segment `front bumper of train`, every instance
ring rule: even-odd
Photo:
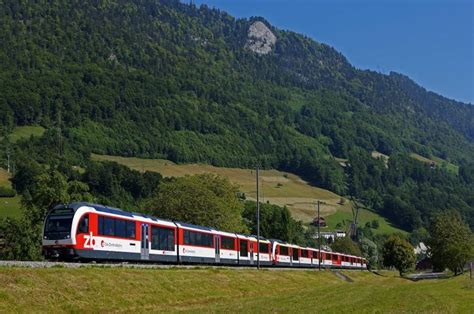
[[[70,260],[78,257],[77,256],[75,249],[71,247],[63,247],[47,246],[43,246],[43,256],[47,259],[68,260]]]

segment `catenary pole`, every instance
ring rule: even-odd
[[[256,171],[256,178],[257,198],[257,269],[260,269],[260,211],[259,192],[259,167],[257,164]]]
[[[318,265],[318,269],[321,270],[321,256],[322,258],[321,249],[321,245],[320,228],[320,202],[318,199],[317,204],[318,218],[317,223],[318,221],[318,248],[319,252]]]

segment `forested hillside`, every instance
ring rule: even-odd
[[[275,168],[299,174],[312,183],[340,194],[354,196],[384,215],[403,228],[412,230],[427,224],[432,213],[446,209],[457,209],[474,228],[474,106],[447,99],[427,91],[403,75],[395,73],[389,75],[356,69],[335,49],[294,32],[279,30],[262,18],[236,19],[224,12],[204,6],[198,7],[174,1],[132,0],[63,1],[59,0],[2,0],[0,4],[0,144],[2,151],[11,150],[16,168],[25,170],[32,161],[46,168],[55,167],[69,177],[78,176],[70,171],[71,166],[87,167],[90,153],[161,158],[179,162],[202,162],[220,166],[253,167],[258,163],[267,168]],[[269,54],[256,53],[246,47],[249,27],[257,21],[263,22],[277,39]],[[10,143],[7,136],[15,126],[38,125],[47,129],[42,137]],[[410,153],[445,159],[460,166],[459,174],[453,174],[440,167],[430,167],[409,157]],[[369,157],[373,150],[390,156],[388,163]],[[6,162],[6,154],[2,154],[1,163]],[[348,160],[343,168],[340,159]]]

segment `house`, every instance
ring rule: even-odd
[[[343,238],[347,236],[346,232],[340,231],[335,231],[333,232],[320,232],[321,237],[327,239],[325,240],[330,240],[333,242],[334,242],[336,238]],[[317,233],[312,237],[316,239],[318,238],[318,234]]]
[[[318,221],[318,217],[317,217],[313,219],[312,225],[317,226],[319,225],[321,227],[326,227],[327,225],[325,219],[326,218],[320,217]]]

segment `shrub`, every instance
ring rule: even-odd
[[[16,191],[11,188],[5,187],[1,187],[0,185],[0,197],[12,197],[16,196]]]

